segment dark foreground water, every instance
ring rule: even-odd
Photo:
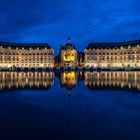
[[[102,140],[140,140],[140,72],[107,72],[99,73],[95,72],[91,73],[90,72],[82,73],[69,72],[55,74],[42,72],[38,73],[31,73],[1,72],[0,77],[0,140],[32,140],[36,139],[41,140]]]

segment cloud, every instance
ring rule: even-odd
[[[107,41],[134,40],[140,38],[140,12],[139,10],[140,4],[139,0],[125,0],[121,1],[115,0],[93,0],[85,0],[77,1],[73,0],[69,1],[65,0],[32,0],[26,0],[22,1],[16,0],[0,0],[0,40],[4,41],[25,42],[47,42],[53,46],[58,53],[59,51],[59,46],[65,43],[68,35],[72,36],[72,41],[79,50],[83,50],[89,42],[100,41]]]

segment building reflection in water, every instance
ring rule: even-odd
[[[35,88],[43,87],[47,89],[49,89],[54,83],[54,73],[52,72],[47,73],[49,72],[0,72],[0,88],[1,90],[5,89],[20,88],[32,88],[37,87]]]
[[[84,84],[90,89],[92,89],[100,87],[109,87],[120,88],[135,89],[139,90],[140,88],[140,72],[88,72],[84,73]]]
[[[68,92],[68,95],[71,95],[71,91],[75,86],[77,84],[78,78],[78,74],[75,72],[62,72],[64,73],[60,73],[60,76],[61,86],[66,88]]]
[[[72,90],[77,84],[79,80],[83,80],[85,85],[86,86],[90,89],[93,89],[91,90],[98,88],[98,89],[111,88],[118,88],[135,89],[140,90],[140,72],[83,72],[85,73],[79,72],[63,72],[61,73],[57,73],[56,76],[58,76],[60,80],[61,86],[67,89],[68,93],[68,95],[71,95]],[[1,90],[5,89],[22,88],[43,88],[48,89],[54,85],[54,75],[56,75],[52,72],[0,72],[0,88]]]

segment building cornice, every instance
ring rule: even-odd
[[[104,48],[102,49],[109,48],[122,48],[120,47],[128,48],[129,46],[132,47],[137,47],[135,46],[140,45],[140,40],[135,40],[135,41],[121,42],[103,42],[89,43],[87,48],[86,49],[94,48],[98,49],[99,48]]]
[[[45,49],[43,48],[51,49],[52,47],[47,43],[16,43],[4,42],[0,42],[0,47],[5,48],[9,48],[7,47],[14,48],[20,48],[29,49],[30,48],[35,49],[39,48],[37,49]]]

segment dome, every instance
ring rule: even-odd
[[[71,49],[75,49],[76,51],[76,49],[72,43],[71,45],[71,41],[69,36],[68,38],[68,41],[66,45],[61,48],[61,49],[66,50]]]

